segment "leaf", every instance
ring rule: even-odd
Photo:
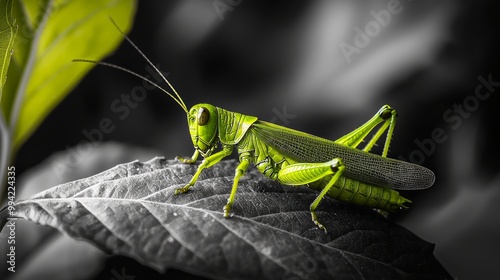
[[[98,61],[114,50],[123,39],[121,35],[110,23],[108,16],[112,16],[119,26],[126,32],[131,28],[136,6],[135,0],[118,0],[96,1],[77,0],[61,1],[50,0],[42,1],[26,1],[15,1],[14,10],[14,16],[20,24],[20,33],[14,44],[13,66],[9,73],[14,79],[8,79],[8,90],[2,103],[2,107],[14,132],[14,149],[18,148],[38,126],[48,114],[66,95],[91,68],[92,65],[73,63],[71,59],[80,58],[90,58]]]
[[[298,188],[283,186],[266,178],[252,167],[242,179],[233,208],[234,216],[228,220],[223,217],[222,211],[230,192],[236,161],[224,161],[204,171],[196,185],[186,194],[174,195],[174,190],[187,182],[197,169],[196,165],[186,165],[158,157],[144,163],[136,162],[120,165],[93,176],[53,187],[17,204],[17,216],[57,228],[73,238],[86,240],[111,253],[129,256],[159,271],[172,267],[203,276],[220,279],[324,279],[329,278],[354,279],[452,279],[433,256],[433,246],[406,230],[370,210],[344,204],[328,198],[322,202],[318,215],[329,231],[327,235],[312,223],[308,209],[317,193],[304,187]]]
[[[0,279],[54,279],[113,279],[113,275],[100,278],[83,276],[91,274],[95,275],[101,271],[119,270],[123,267],[127,266],[127,272],[131,272],[131,263],[141,268],[140,264],[126,257],[116,256],[112,260],[120,259],[123,263],[112,266],[108,262],[110,256],[103,253],[94,246],[86,242],[77,242],[53,228],[40,226],[27,220],[16,220],[16,242],[23,245],[16,247],[16,265],[20,268],[15,278],[8,277],[11,272],[7,270],[0,270]],[[125,162],[140,158],[150,158],[159,153],[148,148],[138,147],[116,142],[103,142],[92,144],[82,157],[75,157],[75,151],[80,148],[76,146],[53,154],[42,162],[16,177],[16,199],[26,199],[33,195],[50,187],[80,178],[87,177],[109,168],[121,162]],[[0,252],[7,251],[10,245],[8,241],[9,231],[0,232]],[[0,212],[0,221],[8,218],[7,211]],[[0,263],[6,263],[8,256],[0,253]],[[151,268],[143,267],[144,273],[151,272]],[[55,259],[62,260],[57,262],[52,261]],[[130,264],[124,264],[127,259]],[[44,277],[40,277],[43,273]]]
[[[17,27],[14,26],[14,21],[12,17],[12,0],[2,0],[0,3],[0,68],[0,102],[2,98],[2,92],[7,76],[7,70],[8,70],[11,58],[12,49],[17,30]]]

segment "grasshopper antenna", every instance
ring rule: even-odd
[[[188,113],[187,107],[182,99],[178,93],[172,85],[166,78],[162,73],[149,59],[136,45],[119,27],[110,15],[109,18],[110,20],[115,27],[120,33],[132,46],[148,63],[155,70],[174,92],[175,96],[157,84],[153,82],[149,79],[130,70],[120,66],[114,64],[92,60],[86,59],[73,59],[72,62],[83,62],[96,64],[113,68],[120,70],[135,76],[149,83],[168,95],[169,96],[176,101],[185,112]]]
[[[149,83],[168,95],[177,102],[186,113],[188,113],[188,111],[185,104],[176,98],[169,92],[157,84],[147,78],[132,71],[123,67],[114,64],[103,62],[85,59],[74,59],[71,61],[76,62],[80,62],[91,63],[95,64],[109,67],[117,69],[125,72],[135,76]]]

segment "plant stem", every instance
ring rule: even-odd
[[[11,136],[1,108],[0,109],[0,167],[0,206],[3,205],[4,197],[6,193],[7,188],[6,187],[6,180],[7,168],[8,162],[10,158]]]

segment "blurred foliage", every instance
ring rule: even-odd
[[[126,32],[130,31],[137,4],[135,0],[86,1],[78,0],[56,1],[52,0],[36,1],[22,0],[13,2],[8,0],[0,2],[0,59],[1,63],[0,80],[3,87],[0,93],[0,131],[1,135],[0,172],[0,180],[4,181],[5,167],[17,151],[55,107],[68,94],[94,65],[88,64],[71,63],[74,58],[88,58],[100,60],[118,47],[123,39],[122,35],[113,28],[101,28],[105,26],[111,26],[108,17],[113,17],[117,24]],[[3,198],[0,193],[0,203]]]
[[[5,1],[0,1],[0,20],[0,60],[1,64],[0,69],[0,101],[2,96],[2,90],[6,80],[7,71],[10,63],[12,48],[16,34],[17,28],[14,24],[12,16],[12,0],[7,0]]]
[[[19,26],[18,36],[14,43],[14,50],[7,80],[1,102],[1,107],[6,121],[10,124],[11,136],[14,151],[20,147],[50,112],[66,95],[90,69],[92,65],[72,63],[72,59],[85,57],[100,60],[116,48],[123,39],[120,33],[112,28],[101,28],[110,25],[107,15],[112,16],[120,27],[126,32],[130,30],[137,3],[133,0],[87,1],[82,0],[62,1],[29,1],[15,1],[13,8],[13,16]]]

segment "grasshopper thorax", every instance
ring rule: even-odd
[[[216,146],[217,142],[218,128],[218,112],[216,107],[212,105],[203,103],[192,106],[187,115],[189,130],[194,147],[204,156],[209,156]]]

